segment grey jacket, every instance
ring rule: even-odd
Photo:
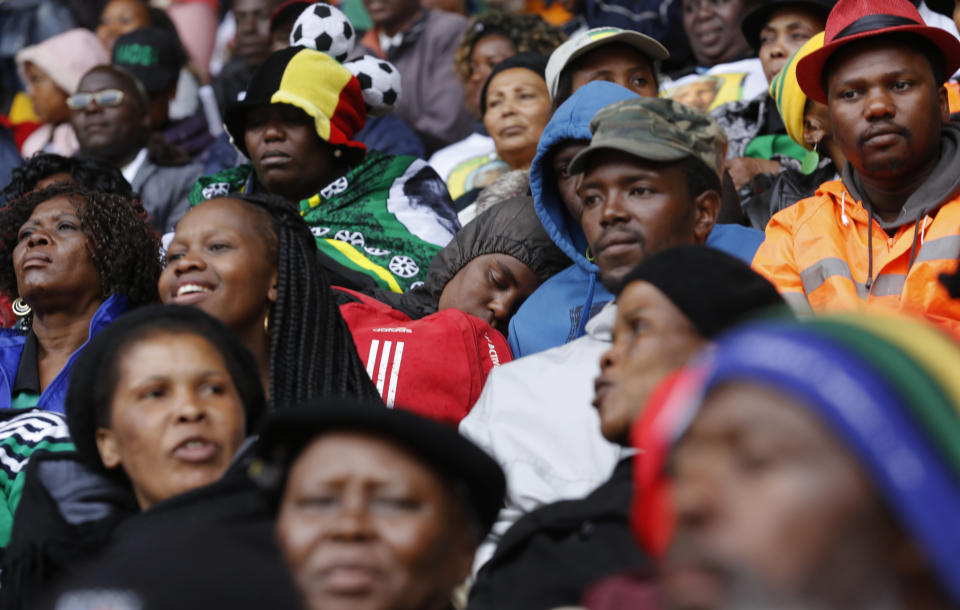
[[[425,10],[423,14],[404,35],[402,43],[385,54],[381,50],[376,28],[366,33],[354,55],[369,54],[386,58],[396,66],[402,77],[402,92],[395,112],[419,135],[428,156],[438,149],[467,137],[472,131],[473,119],[464,106],[463,88],[454,71],[454,54],[468,23],[463,16],[437,10]]]
[[[191,163],[180,166],[160,166],[147,159],[135,174],[132,184],[133,191],[139,195],[148,214],[151,226],[161,234],[173,232],[177,222],[190,208],[187,196],[190,189],[203,172],[203,166],[199,163]]]

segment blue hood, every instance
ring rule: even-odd
[[[585,258],[587,243],[578,221],[570,216],[561,200],[554,181],[544,182],[544,177],[552,174],[546,167],[552,151],[557,145],[569,140],[589,140],[593,137],[588,125],[598,110],[617,102],[638,97],[635,93],[621,86],[603,81],[589,82],[579,89],[557,109],[542,135],[530,171],[530,186],[534,199],[536,212],[547,233],[554,242],[578,267],[591,274],[597,272],[597,267]]]

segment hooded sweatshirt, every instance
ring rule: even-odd
[[[473,259],[488,254],[506,254],[526,264],[543,283],[570,264],[569,260],[547,236],[534,210],[530,197],[517,197],[506,200],[483,213],[463,227],[432,261],[428,270],[424,285],[401,294],[382,290],[376,291],[373,296],[416,319],[436,312],[441,293],[448,282]]]
[[[544,131],[530,169],[530,181],[537,214],[550,238],[575,263],[543,284],[527,300],[511,320],[508,339],[515,359],[566,343],[583,335],[587,321],[614,298],[600,281],[599,268],[585,257],[587,241],[578,221],[570,215],[561,199],[548,164],[554,151],[560,144],[573,140],[589,141],[592,137],[589,124],[594,115],[605,106],[638,96],[634,93],[618,85],[602,81],[588,83],[579,89],[557,109]],[[736,225],[716,225],[705,243],[733,255],[749,263],[763,239],[763,232]]]
[[[99,39],[89,30],[77,28],[49,38],[38,44],[24,48],[15,57],[21,81],[27,83],[25,63],[29,62],[45,72],[56,85],[68,95],[75,93],[84,74],[95,66],[110,63],[110,58]],[[50,152],[69,157],[77,152],[79,144],[73,129],[68,121],[57,125],[45,124],[27,138],[21,147],[21,153],[25,159],[40,151]]]
[[[941,274],[955,272],[960,248],[960,177],[956,170],[960,149],[960,126],[950,123],[942,126],[939,162],[929,176],[907,199],[896,219],[884,221],[865,198],[860,177],[848,161],[841,179],[821,184],[813,196],[802,200],[774,215],[767,226],[767,238],[753,261],[753,267],[775,284],[794,309],[803,313],[881,308],[914,313],[953,329],[960,329],[960,301],[951,298],[938,279]]]
[[[477,400],[492,369],[511,360],[505,338],[481,318],[451,307],[438,311],[438,302],[445,285],[471,261],[480,256],[497,253],[510,256],[527,265],[541,281],[568,265],[569,261],[547,237],[534,211],[530,197],[518,197],[500,203],[464,227],[434,259],[427,273],[425,286],[400,294],[381,290],[374,293],[375,300],[355,292],[342,291],[340,310],[350,329],[359,354],[388,407],[401,408],[456,426]]]

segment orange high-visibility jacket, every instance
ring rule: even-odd
[[[955,272],[960,251],[960,198],[953,199],[938,207],[931,201],[931,210],[918,221],[901,226],[892,237],[874,220],[871,226],[868,211],[852,197],[839,179],[822,184],[815,194],[774,215],[766,228],[766,238],[754,258],[753,268],[775,284],[789,304],[797,311],[806,313],[879,307],[920,314],[955,330],[960,330],[960,300],[952,300],[938,280],[939,274]],[[868,249],[868,231],[872,231],[872,254]],[[871,254],[873,278],[868,277]]]

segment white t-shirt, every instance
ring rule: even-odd
[[[496,152],[494,141],[491,137],[475,133],[462,140],[439,150],[432,155],[428,162],[446,183],[452,199],[455,199],[466,192],[479,187],[486,187],[509,170],[507,164],[500,160]]]

